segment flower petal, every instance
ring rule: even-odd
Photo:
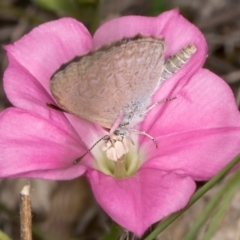
[[[165,59],[174,54],[190,43],[196,45],[197,51],[192,57],[190,61],[176,74],[171,78],[173,82],[178,81],[180,78],[190,76],[198,69],[202,66],[205,61],[207,54],[207,45],[204,37],[200,30],[179,14],[179,10],[170,10],[172,11],[165,12],[156,17],[130,16],[123,17],[114,19],[103,24],[95,33],[93,39],[95,49],[105,44],[120,40],[125,37],[132,37],[138,34],[146,35],[149,36],[164,37],[167,45],[167,50],[165,54]]]
[[[54,103],[52,98],[34,76],[32,76],[26,68],[21,65],[14,59],[10,59],[9,65],[5,72],[4,77],[4,87],[6,92],[9,99],[13,105],[18,107],[40,115],[43,117],[48,113],[50,109],[46,105],[46,103]]]
[[[97,130],[92,123],[86,121],[70,114],[64,113],[51,108],[45,104],[50,103],[55,104],[51,96],[47,92],[33,76],[23,67],[14,61],[11,61],[9,67],[5,73],[5,77],[12,80],[7,84],[8,95],[11,95],[12,104],[21,108],[27,110],[44,118],[47,120],[51,120],[60,126],[72,125],[75,130],[82,140],[87,144],[88,148],[86,150],[98,139],[103,135],[101,131],[97,136]],[[16,92],[16,85],[20,84],[18,89]],[[65,123],[61,124],[63,120]]]
[[[175,92],[172,96],[176,96],[176,99],[166,103],[163,103],[157,106],[151,111],[149,113],[142,124],[141,128],[149,134],[156,138],[156,137],[170,134],[196,130],[224,127],[235,127],[240,126],[240,115],[235,102],[234,96],[229,86],[221,79],[218,76],[207,70],[202,69],[197,72],[179,92]],[[161,94],[160,90],[158,97],[160,98]],[[141,138],[145,141],[149,139],[145,139]]]
[[[140,169],[133,177],[117,180],[111,177],[105,175],[97,171],[88,171],[87,175],[92,187],[95,196],[98,202],[101,206],[110,216],[116,222],[125,228],[135,233],[136,235],[141,236],[150,225],[175,212],[183,208],[187,203],[190,197],[193,193],[195,189],[195,183],[190,177],[182,177],[176,174],[153,169]]]
[[[72,178],[80,175],[85,171],[85,167],[80,164],[76,165],[73,165],[73,161],[83,154],[85,150],[84,146],[81,141],[72,129],[70,125],[61,128],[57,125],[48,120],[39,117],[22,110],[14,108],[10,108],[1,113],[0,118],[0,144],[1,148],[0,155],[0,177],[9,177],[16,176],[20,177],[27,176],[28,172],[32,171],[31,176],[54,179],[58,178],[62,179],[61,172],[62,171],[64,178]],[[66,175],[65,170],[71,168],[72,170],[66,170],[72,174],[67,176]]]
[[[9,65],[4,75],[4,87],[8,97],[14,106],[25,109],[49,120],[49,116],[57,115],[62,119],[67,117],[81,138],[90,146],[93,141],[91,135],[85,133],[88,131],[94,130],[94,126],[81,119],[57,111],[46,106],[47,102],[54,104],[54,100],[49,93],[49,85],[50,77],[55,70],[62,64],[77,55],[85,54],[91,48],[92,44],[91,36],[82,24],[73,19],[68,18],[64,18],[57,21],[50,22],[42,25],[36,28],[31,32],[15,43],[6,47],[9,59]],[[49,55],[49,51],[51,51],[51,55]]]
[[[62,18],[62,19],[46,23],[35,28],[29,33],[13,44],[5,47],[11,67],[11,63],[14,61],[16,78],[8,78],[8,73],[4,78],[4,84],[6,93],[9,99],[15,103],[14,99],[18,94],[19,89],[29,88],[29,81],[33,76],[49,93],[49,82],[52,74],[64,63],[72,59],[77,55],[82,55],[89,51],[92,47],[92,41],[91,36],[86,28],[82,24],[75,20],[70,18]],[[17,73],[18,69],[22,69],[21,66],[29,73],[29,77],[25,82],[22,78],[20,82],[16,81],[18,75]],[[11,91],[8,90],[10,85]]]
[[[97,123],[95,124],[70,114],[66,114],[66,116],[69,121],[75,130],[86,146],[86,150],[90,149],[98,140],[108,134],[109,133],[105,130],[99,125]],[[98,146],[94,147],[97,148],[97,147]]]
[[[179,174],[191,177],[197,181],[203,181],[208,180],[217,173],[238,154],[240,153],[240,127],[228,127],[224,128],[220,128],[200,130],[185,132],[177,134],[167,135],[157,138],[159,147],[154,149],[153,143],[147,141],[144,146],[146,150],[146,161],[142,168],[159,169],[167,171],[174,171]]]

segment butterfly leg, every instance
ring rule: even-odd
[[[111,129],[110,130],[109,134],[112,135],[120,125],[122,121],[124,115],[123,111],[120,111],[120,112]]]
[[[160,101],[158,101],[153,104],[148,108],[147,109],[144,113],[143,115],[150,111],[151,110],[155,107],[164,102],[172,101],[173,100],[177,98],[175,97],[171,97],[173,98],[167,98]],[[158,144],[155,138],[143,131],[140,131],[135,129],[131,129],[131,131],[136,133],[139,134],[144,135],[151,139],[154,143],[156,147],[157,148],[158,148]]]
[[[143,135],[151,139],[154,143],[156,147],[157,148],[158,148],[158,144],[155,138],[143,131],[141,131],[134,129],[130,129],[131,131],[136,133],[139,134]]]
[[[147,109],[144,113],[143,115],[144,115],[157,106],[162,103],[174,100],[178,97],[173,97],[171,98],[167,98],[160,101],[158,101],[153,104],[149,107]]]

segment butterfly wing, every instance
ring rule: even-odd
[[[139,36],[131,39],[124,39],[109,46],[106,46],[96,51],[74,60],[64,66],[53,75],[50,88],[55,99],[62,109],[79,117],[92,122],[96,121],[104,127],[111,128],[115,121],[120,111],[124,111],[124,116],[126,121],[130,120],[135,116],[140,116],[148,105],[152,95],[158,87],[159,81],[163,67],[163,56],[165,48],[165,42],[161,39],[150,37],[141,37]]]

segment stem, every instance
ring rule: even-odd
[[[25,185],[27,186],[24,186],[20,194],[20,228],[21,240],[32,240],[32,223],[31,212],[30,193],[30,185]]]

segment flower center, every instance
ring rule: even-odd
[[[134,174],[138,169],[143,158],[143,154],[140,154],[139,149],[134,143],[138,141],[131,140],[130,136],[123,136],[113,133],[105,141],[101,148],[102,152],[101,157],[96,158],[97,164],[98,164],[97,168],[101,171],[118,179],[128,177]]]
[[[113,134],[112,134],[109,139],[109,140],[106,141],[102,147],[102,151],[106,152],[106,155],[108,159],[114,161],[114,166],[115,164],[114,170],[114,174],[115,178],[122,178],[127,177],[127,174],[125,166],[125,156],[129,151],[129,145],[132,144],[129,137],[124,137],[119,135]]]
[[[115,162],[122,158],[125,154],[129,152],[129,145],[132,144],[133,144],[129,137],[124,137],[119,135],[113,134],[112,134],[102,147],[102,151],[105,151],[108,158],[109,159],[115,161]]]

